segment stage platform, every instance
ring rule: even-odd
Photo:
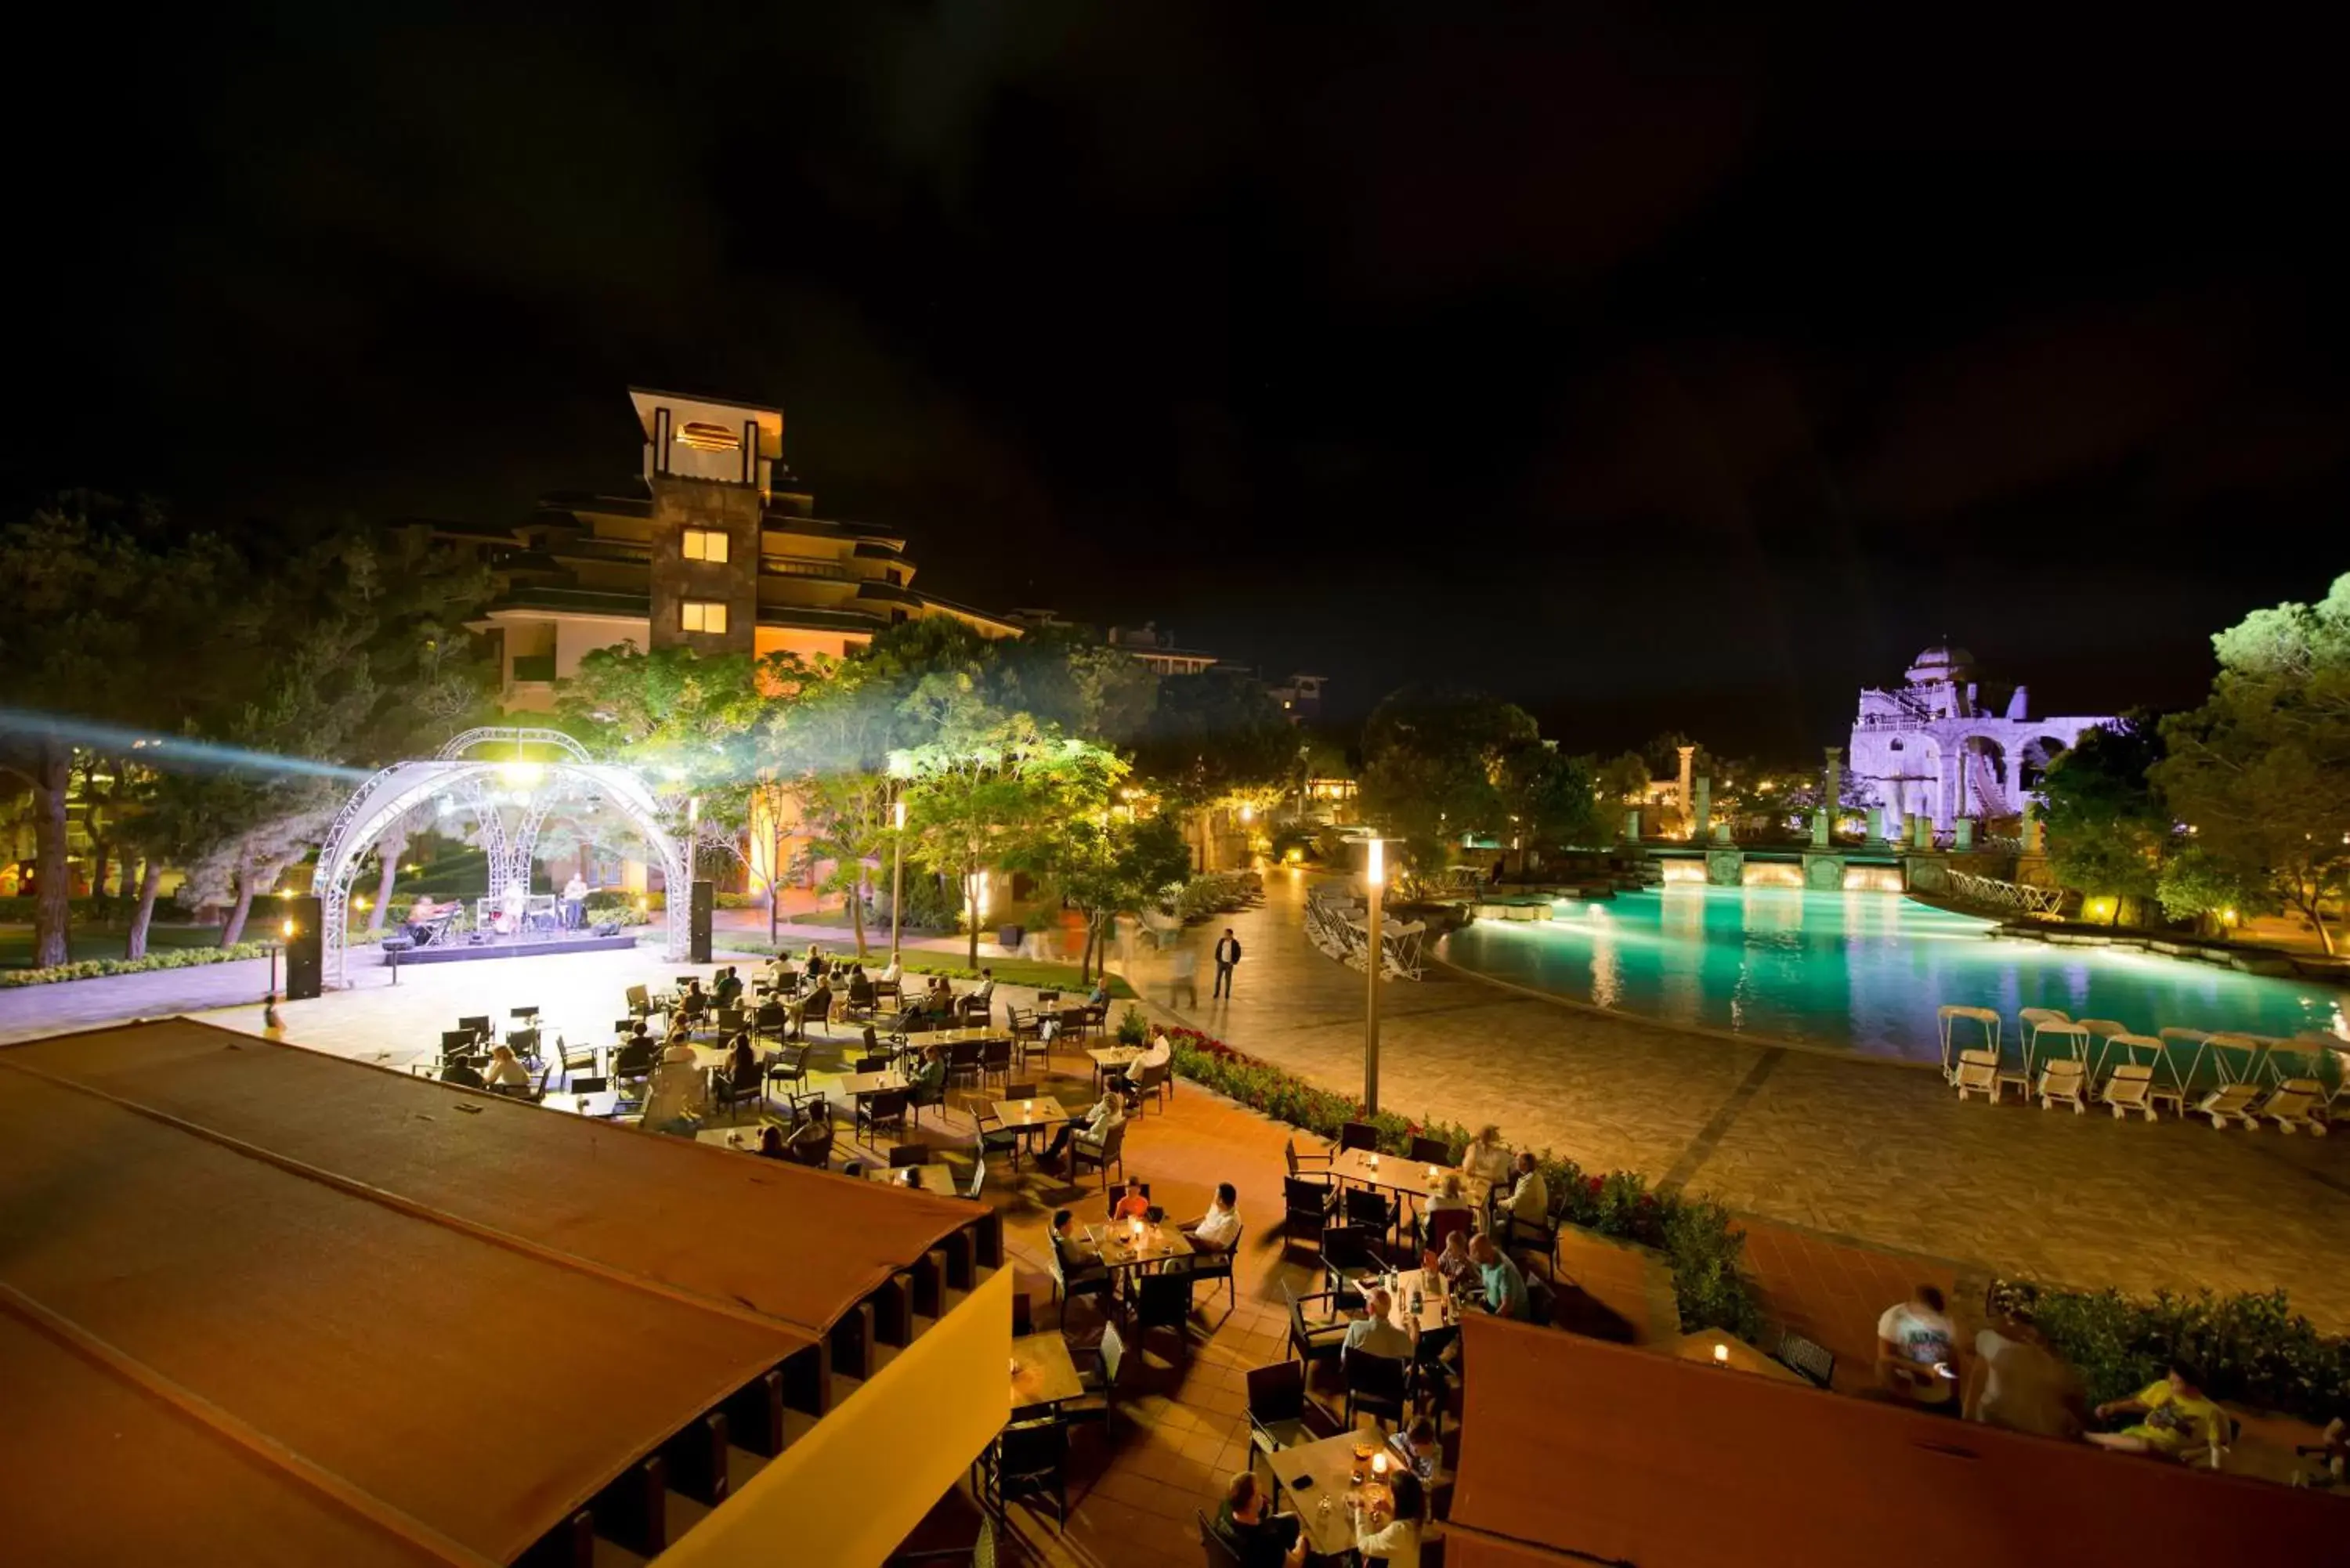
[[[608,951],[625,951],[636,947],[639,936],[659,928],[638,927],[607,937],[586,934],[549,934],[521,938],[497,938],[477,944],[460,939],[454,942],[383,955],[383,961],[390,964],[395,958],[401,966]]]

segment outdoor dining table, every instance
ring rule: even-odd
[[[953,1166],[941,1162],[927,1162],[921,1165],[907,1167],[868,1166],[862,1173],[866,1180],[887,1184],[898,1184],[907,1170],[920,1171],[920,1189],[931,1194],[952,1195],[956,1190],[956,1173]]]
[[[1333,1153],[1328,1169],[1337,1180],[1388,1189],[1411,1198],[1425,1199],[1438,1194],[1447,1175],[1459,1173],[1449,1167],[1424,1163],[1392,1155],[1380,1156],[1363,1149],[1348,1149]],[[1482,1179],[1461,1175],[1462,1197],[1474,1208],[1482,1210],[1492,1184]]]
[[[1192,1256],[1194,1251],[1179,1227],[1169,1223],[1140,1223],[1116,1220],[1087,1226],[1086,1234],[1095,1246],[1104,1266],[1112,1270],[1140,1267]]]
[[[1085,1388],[1063,1335],[1056,1330],[1014,1337],[1012,1342],[1011,1405],[1015,1417],[1027,1410],[1052,1407],[1084,1396]]]
[[[1447,1309],[1448,1295],[1443,1276],[1437,1271],[1416,1269],[1399,1272],[1393,1291],[1388,1320],[1393,1326],[1415,1335],[1448,1326]],[[1411,1303],[1415,1291],[1419,1292],[1421,1304],[1419,1313],[1413,1313]],[[1374,1277],[1367,1282],[1378,1283]]]
[[[1350,1497],[1367,1504],[1392,1501],[1388,1488],[1372,1464],[1375,1458],[1385,1453],[1389,1468],[1401,1463],[1372,1433],[1357,1433],[1276,1449],[1269,1457],[1269,1465],[1280,1487],[1290,1493],[1290,1505],[1302,1521],[1310,1553],[1330,1558],[1352,1552],[1355,1529],[1346,1505]]]
[[[1740,1339],[1717,1330],[1702,1330],[1682,1334],[1669,1342],[1669,1349],[1673,1357],[1700,1364],[1720,1366],[1786,1382],[1804,1385],[1806,1380],[1798,1374]]]
[[[543,1108],[595,1117],[610,1118],[617,1115],[622,1097],[616,1092],[606,1091],[591,1094],[550,1093],[538,1103]]]
[[[894,1067],[873,1072],[846,1075],[834,1087],[854,1100],[893,1090],[904,1090],[910,1087],[910,1082],[903,1072]]]
[[[1105,1075],[1121,1074],[1145,1053],[1142,1047],[1119,1045],[1087,1050],[1087,1054],[1094,1064],[1095,1081],[1097,1086]]]

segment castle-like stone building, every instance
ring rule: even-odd
[[[1848,750],[1852,774],[1868,785],[1889,818],[1929,817],[1939,830],[1949,830],[1959,817],[1990,818],[2019,815],[2050,762],[2088,730],[2113,722],[2105,716],[2031,717],[2026,687],[1987,691],[1976,679],[1974,657],[1963,648],[1935,646],[1919,653],[1898,688],[1863,690]]]

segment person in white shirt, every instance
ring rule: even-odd
[[[899,958],[893,954],[889,963],[879,972],[879,981],[892,985],[899,984],[902,977],[901,967]]]
[[[1945,1403],[1955,1390],[1952,1364],[1955,1360],[1956,1329],[1946,1314],[1943,1293],[1932,1284],[1920,1284],[1911,1297],[1887,1309],[1878,1320],[1877,1369],[1881,1383],[1918,1403]]]
[[[484,1085],[494,1088],[503,1085],[526,1087],[531,1084],[528,1070],[507,1045],[502,1044],[494,1048],[491,1058],[484,1072]]]
[[[1073,1139],[1098,1147],[1111,1128],[1125,1120],[1122,1096],[1113,1090],[1097,1102],[1082,1123],[1063,1125],[1045,1151],[1044,1158],[1048,1163],[1067,1148]]]
[[[991,968],[983,968],[980,972],[980,982],[972,994],[983,1002],[992,1002],[996,982]]]
[[[698,1060],[688,1032],[682,1028],[670,1035],[660,1059],[664,1064],[694,1064]]]
[[[1218,1184],[1213,1202],[1201,1217],[1180,1227],[1185,1239],[1198,1251],[1222,1252],[1231,1251],[1240,1235],[1241,1220],[1236,1211],[1237,1193],[1233,1184],[1225,1182]]]
[[[1393,1298],[1384,1287],[1374,1287],[1365,1294],[1366,1314],[1349,1324],[1343,1339],[1346,1348],[1409,1362],[1416,1348],[1410,1334],[1392,1323]]]
[[[1517,1178],[1505,1204],[1505,1210],[1511,1220],[1539,1227],[1547,1222],[1549,1203],[1546,1185],[1532,1152],[1522,1152],[1514,1162]]]
[[[1409,1469],[1399,1469],[1389,1471],[1391,1504],[1364,1511],[1352,1496],[1347,1504],[1353,1518],[1357,1550],[1364,1558],[1380,1560],[1389,1568],[1420,1568],[1420,1517],[1423,1507],[1423,1489],[1419,1478]]]
[[[1498,1126],[1487,1125],[1480,1130],[1464,1150],[1461,1169],[1464,1176],[1497,1185],[1507,1183],[1511,1173],[1511,1154],[1501,1142]]]
[[[1171,1060],[1171,1042],[1163,1029],[1156,1033],[1148,1048],[1125,1069],[1114,1077],[1113,1083],[1122,1093],[1133,1094],[1139,1086],[1145,1070],[1167,1067]]]
[[[565,887],[563,893],[564,913],[564,924],[567,929],[578,929],[584,921],[584,902],[588,891],[588,886],[581,876],[575,872]]]

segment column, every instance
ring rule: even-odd
[[[2036,798],[2027,793],[2022,800],[2022,851],[2027,855],[2037,855],[2043,853],[2043,827]]]
[[[1710,776],[1699,776],[1695,782],[1695,799],[1694,815],[1690,836],[1693,840],[1702,840],[1709,836],[1711,822]]]
[[[1835,822],[1839,809],[1841,788],[1840,747],[1825,748],[1824,785],[1821,807],[1813,824],[1813,841],[1815,847],[1825,848],[1832,841]]]
[[[1692,777],[1694,745],[1684,745],[1677,747],[1679,762],[1677,805],[1685,826],[1690,819],[1693,806]]]
[[[1937,831],[1951,829],[1956,812],[1959,771],[1954,759],[1948,751],[1942,751],[1938,759],[1938,794],[1933,820]]]

